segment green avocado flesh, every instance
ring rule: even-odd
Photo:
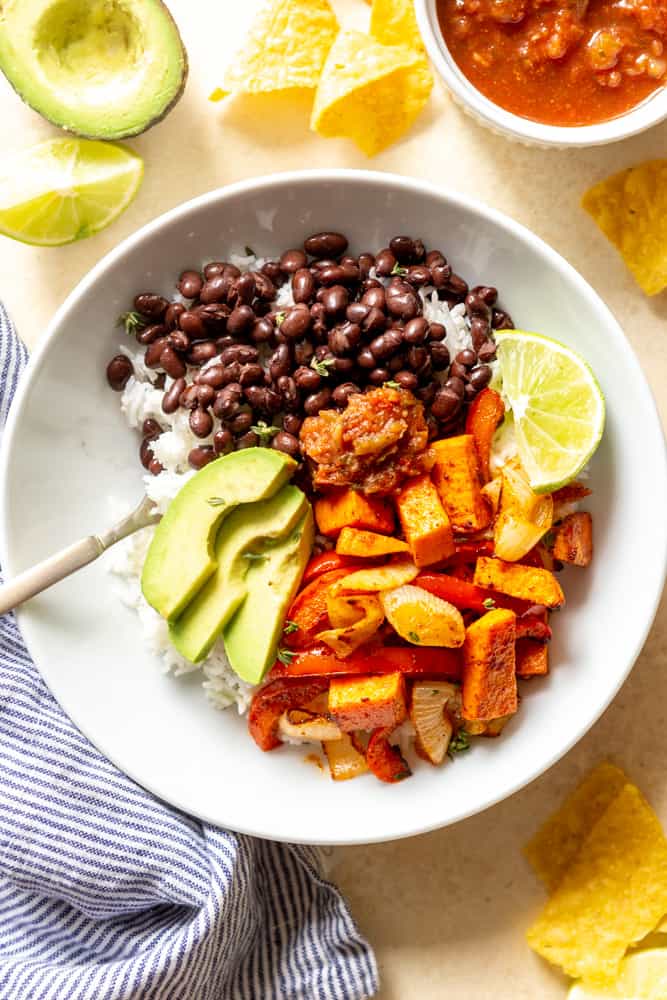
[[[175,622],[170,625],[170,638],[177,650],[191,662],[198,662],[206,656],[225,625],[247,596],[246,577],[250,568],[270,557],[272,541],[281,540],[302,519],[309,502],[296,486],[286,485],[270,499],[240,506],[224,520],[216,539],[214,557],[217,563],[217,569]]]
[[[258,684],[274,661],[282,635],[285,616],[296,592],[311,552],[314,539],[314,522],[310,506],[305,515],[294,530],[274,545],[266,548],[264,561],[251,564],[246,579],[247,597],[223,630],[225,649],[231,666],[238,676],[252,684]]]
[[[187,75],[187,57],[176,25],[161,0],[0,0],[0,68],[22,99],[51,122],[71,132],[90,138],[115,139],[139,134],[161,119],[182,95]]]
[[[208,464],[187,482],[174,499],[156,528],[143,568],[142,590],[147,602],[167,620],[176,619],[216,569],[214,545],[219,527],[225,517],[241,504],[253,503],[271,497],[283,487],[296,468],[296,462],[283,453],[265,448],[249,448],[220,458]]]

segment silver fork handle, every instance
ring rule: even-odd
[[[98,536],[89,536],[78,541],[27,570],[0,587],[0,615],[14,608],[98,558],[106,548]]]

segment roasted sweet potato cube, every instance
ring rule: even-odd
[[[472,435],[465,434],[435,442],[432,446],[436,457],[432,472],[432,477],[442,502],[455,532],[464,533],[476,532],[487,527],[491,519],[491,511],[482,494],[477,453]]]
[[[396,498],[396,504],[402,528],[414,561],[418,567],[426,566],[450,557],[455,551],[452,529],[449,518],[440,500],[436,488],[428,475],[423,475],[408,481]]]
[[[543,605],[549,608],[560,607],[565,601],[565,596],[554,574],[546,569],[521,565],[489,557],[479,557],[476,564],[474,579],[474,585],[485,587],[528,602],[533,605]]]
[[[401,724],[407,716],[405,680],[401,672],[379,676],[333,677],[330,684],[328,708],[329,714],[343,732],[350,732],[356,730],[370,731],[380,728],[390,730]]]
[[[547,644],[528,638],[516,640],[516,673],[518,677],[526,678],[534,676],[542,676],[548,674],[548,648]]]
[[[399,539],[379,534],[375,532],[348,527],[344,527],[341,531],[336,544],[336,552],[343,555],[361,558],[373,558],[396,553],[401,553],[409,551],[407,543]]]
[[[486,721],[513,714],[518,706],[515,666],[515,629],[516,615],[511,610],[497,609],[486,614],[467,628],[463,656],[464,662],[462,696],[462,718],[469,720]]]
[[[588,566],[591,562],[593,553],[592,530],[592,519],[589,512],[576,512],[568,515],[563,520],[554,530],[553,557],[562,562],[582,567]]]
[[[322,534],[335,538],[345,526],[388,534],[393,533],[395,522],[392,506],[385,500],[368,496],[353,490],[345,488],[330,491],[315,502],[315,516],[318,528]]]

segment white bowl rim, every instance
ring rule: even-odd
[[[598,123],[584,126],[555,126],[524,118],[506,110],[482,94],[461,71],[451,55],[439,29],[435,6],[436,0],[414,0],[418,25],[429,56],[438,73],[458,102],[481,124],[504,135],[529,144],[558,147],[586,147],[606,144],[632,137],[658,124],[667,118],[667,84],[655,91],[643,101],[618,117]]]
[[[456,192],[444,191],[435,184],[419,179],[378,171],[337,168],[289,171],[243,180],[202,194],[177,206],[149,222],[125,239],[98,261],[69,294],[55,314],[21,377],[5,428],[0,455],[0,563],[10,579],[18,570],[7,556],[8,524],[9,459],[28,394],[28,386],[43,366],[50,347],[65,327],[68,314],[101,276],[121,258],[127,250],[153,238],[156,232],[198,208],[223,203],[239,194],[245,194],[271,186],[294,186],[306,181],[342,184],[369,183],[390,189],[401,189],[416,195],[428,194],[446,204],[450,203],[489,220],[528,246],[568,279],[605,319],[622,363],[645,388],[647,410],[653,414],[651,447],[656,461],[656,488],[662,478],[662,492],[667,494],[667,446],[655,400],[638,360],[613,314],[597,293],[566,259],[526,227],[478,200]],[[662,537],[656,538],[652,553],[659,583],[627,664],[616,683],[594,703],[584,725],[570,734],[557,751],[535,763],[500,792],[486,795],[477,805],[462,809],[444,822],[420,824],[416,817],[395,832],[373,837],[372,843],[392,841],[442,828],[476,815],[514,795],[552,767],[590,730],[613,700],[629,675],[645,643],[657,612],[667,574],[667,523],[667,519],[659,524]],[[81,732],[110,760],[116,763],[103,742],[91,737],[85,722],[69,712],[67,702],[53,695]],[[154,795],[162,796],[130,769],[124,768],[129,777]],[[353,835],[335,843],[350,845],[370,843],[367,837]],[[271,838],[270,831],[236,827],[238,833]],[[292,843],[331,844],[331,839],[323,838],[304,840],[290,836]],[[188,807],[172,800],[173,807],[188,813]],[[216,819],[200,814],[202,820],[217,825]],[[662,455],[662,464],[658,467],[658,455]]]

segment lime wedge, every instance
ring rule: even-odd
[[[61,138],[45,142],[18,153],[3,163],[0,169],[0,233],[26,243],[49,246],[61,245],[87,237],[101,230],[120,215],[136,194],[143,176],[143,163],[140,157],[123,147],[110,143],[69,138]]]
[[[648,950],[636,952],[622,960],[619,975],[612,985],[601,987],[586,987],[576,983],[570,990],[567,1000],[663,1000],[667,995],[667,949],[656,948]]]
[[[539,493],[551,492],[575,478],[591,457],[598,445],[604,429],[605,415],[604,397],[590,367],[579,355],[561,343],[537,334],[513,330],[495,333],[502,392],[513,415],[519,454],[533,490]]]

